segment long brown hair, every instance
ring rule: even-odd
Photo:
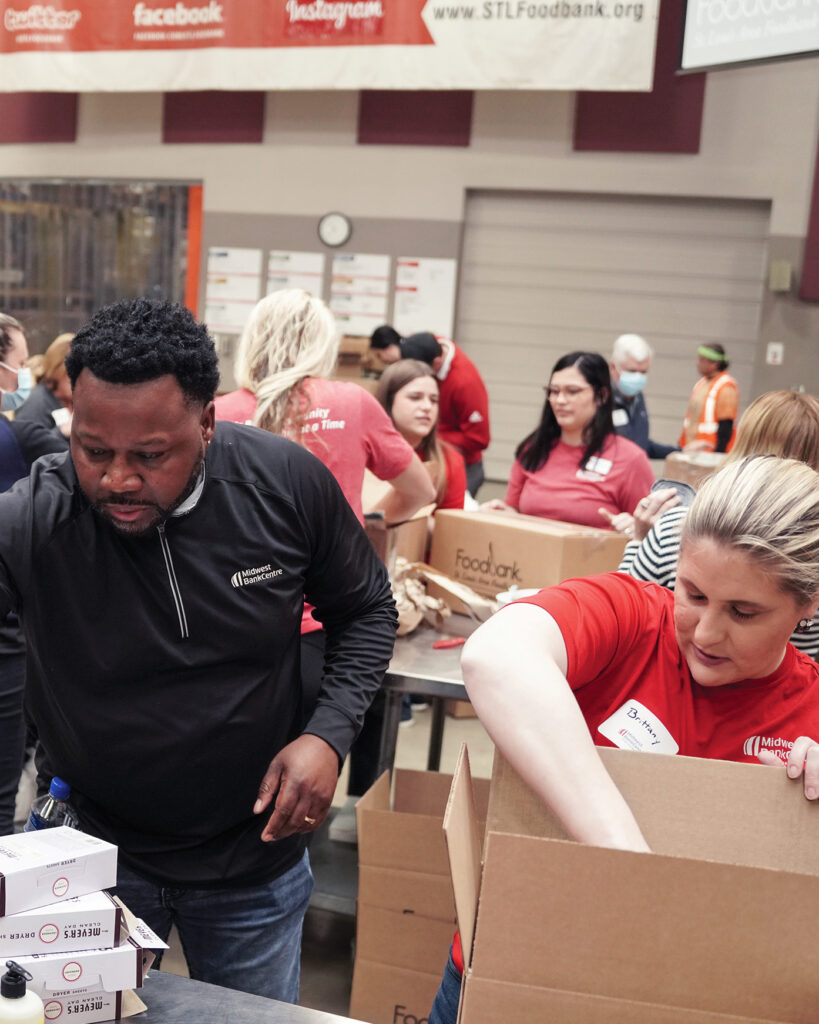
[[[375,395],[377,399],[391,417],[394,398],[399,391],[414,380],[424,377],[430,377],[437,382],[433,369],[429,364],[416,359],[403,359],[389,365],[381,375]],[[437,437],[437,417],[436,422],[428,433],[416,447],[419,457],[432,468],[432,476],[436,491],[436,503],[440,503],[446,491],[447,483],[446,462],[443,442]]]

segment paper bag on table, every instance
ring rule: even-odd
[[[396,562],[393,584],[393,591],[399,610],[399,636],[412,631],[422,620],[439,629],[444,618],[451,614],[452,606],[462,609],[469,615],[479,621],[485,621],[497,608],[496,600],[483,597],[469,587],[424,563],[417,562],[410,563],[400,558]],[[424,583],[433,583],[444,596],[432,598],[426,591]],[[405,610],[402,620],[402,606]]]

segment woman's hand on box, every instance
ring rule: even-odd
[[[479,504],[479,510],[484,511],[500,511],[510,513],[517,513],[517,509],[501,500],[496,498]]]
[[[629,513],[624,512],[613,514],[601,506],[598,510],[599,515],[605,520],[613,531],[623,534],[630,538],[634,538],[634,517]]]
[[[651,492],[638,502],[633,514],[633,539],[642,541],[654,525],[666,512],[680,504],[680,498],[676,488],[670,487],[656,490]]]
[[[805,797],[810,800],[819,800],[819,743],[809,737],[801,736],[794,743],[789,752],[786,764],[787,773],[789,778],[796,780],[802,777]],[[780,758],[773,750],[761,750],[757,756],[761,763],[773,766],[779,766],[783,763]]]

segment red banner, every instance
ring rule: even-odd
[[[232,0],[132,0],[113,3],[109,0],[52,0],[48,3],[23,3],[10,0],[4,4],[0,35],[0,53],[56,51],[83,52],[165,50],[216,47],[237,48],[366,45],[433,45],[433,41],[421,16],[426,0],[266,0]]]

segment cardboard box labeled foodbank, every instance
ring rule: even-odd
[[[445,823],[461,931],[468,962],[459,1020],[464,1024],[487,1024],[501,1020],[548,1020],[554,1024],[634,1024],[645,1020],[665,1024],[762,1024],[806,1024],[815,1020],[819,985],[819,945],[799,942],[797,949],[773,937],[783,922],[788,934],[805,935],[819,914],[819,861],[815,855],[819,806],[804,799],[800,785],[775,768],[601,748],[604,763],[630,805],[654,852],[637,854],[568,842],[559,823],[501,758],[495,766],[482,862],[474,828],[470,829],[468,758],[460,759]]]
[[[452,776],[437,773],[396,770],[392,801],[389,775],[385,773],[357,803],[359,875],[356,956],[350,1010],[351,1016],[377,1024],[426,1020],[438,988],[455,927],[455,911],[442,825]],[[480,817],[485,817],[488,802],[489,780],[475,780]]]
[[[51,904],[58,901],[112,887],[116,884],[117,847],[100,839],[70,828],[61,827],[0,837],[0,917]]]
[[[103,891],[90,894],[0,918],[0,958],[23,956],[34,953],[55,953],[117,946],[120,942],[123,916],[122,909],[108,893]]]
[[[483,595],[492,596],[513,586],[521,588],[541,588],[557,584],[568,578],[617,571],[627,539],[617,533],[529,516],[488,511],[478,512],[445,510],[437,512],[429,562],[432,566]]]

